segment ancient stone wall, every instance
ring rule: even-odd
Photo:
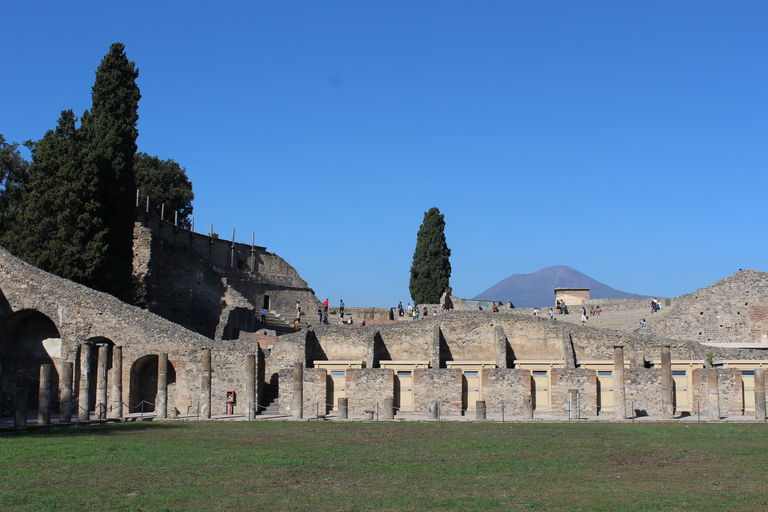
[[[741,370],[718,368],[718,401],[721,416],[736,415],[742,415],[744,410],[743,389]],[[708,414],[709,406],[708,373],[710,369],[705,368],[692,370],[692,389],[693,403],[698,405],[699,410],[704,418]],[[694,414],[696,409],[694,404]]]
[[[462,373],[460,369],[415,369],[413,375],[414,411],[426,414],[429,403],[438,402],[441,414],[459,415],[462,410]]]
[[[597,370],[577,368],[575,369],[555,368],[551,370],[550,393],[551,406],[553,414],[567,415],[569,410],[569,399],[568,390],[573,389],[578,390],[580,406],[579,416],[588,415],[597,415]],[[576,411],[573,411],[574,417]]]
[[[350,414],[362,415],[367,410],[376,410],[378,404],[380,409],[385,399],[394,399],[394,373],[392,369],[367,368],[365,369],[346,369],[346,392],[348,400],[348,409]]]
[[[320,303],[307,284],[285,260],[261,247],[235,243],[185,230],[139,212],[134,229],[134,278],[137,284],[137,298],[142,306],[170,320],[211,338],[222,339],[237,339],[241,332],[252,332],[256,330],[255,318],[258,311],[267,303],[270,310],[292,311],[297,300],[301,301],[307,312]]]
[[[314,417],[320,414],[324,414],[327,409],[327,390],[328,386],[327,381],[328,377],[325,369],[317,368],[304,368],[304,375],[303,399],[304,407],[304,418]]]
[[[661,381],[661,369],[637,368],[633,368],[629,369],[625,368],[624,373],[625,397],[626,410],[629,416],[661,416],[662,412],[661,401],[662,392]]]
[[[526,369],[483,369],[482,374],[482,397],[485,401],[488,414],[501,414],[502,404],[504,408],[504,414],[510,416],[523,416],[526,410],[526,399],[530,400],[532,389],[531,371]]]
[[[671,310],[667,312],[663,320],[650,326],[652,332],[668,337],[700,342],[738,342],[743,343],[768,342],[768,275],[764,272],[752,270],[742,270],[709,286],[688,294],[676,298]]]

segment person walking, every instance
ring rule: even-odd
[[[583,307],[582,306],[582,310],[581,319],[582,325],[585,325],[587,321],[588,318],[586,309]]]

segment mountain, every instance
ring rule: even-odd
[[[541,308],[555,306],[554,288],[590,288],[590,298],[596,299],[615,298],[648,298],[649,296],[641,295],[620,291],[603,284],[576,270],[567,266],[550,266],[530,274],[515,274],[499,282],[473,298],[477,300],[493,300],[505,302],[510,299],[515,307],[537,307]]]

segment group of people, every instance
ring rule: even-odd
[[[651,313],[659,312],[662,308],[661,304],[658,298],[654,298],[651,302]]]
[[[418,305],[412,306],[409,302],[404,309],[402,302],[399,302],[397,307],[398,315],[402,317],[406,316],[414,320],[418,320],[420,316],[423,318],[429,317],[429,313],[427,305],[423,305],[421,311]],[[433,309],[432,315],[435,316],[437,315],[437,310]]]

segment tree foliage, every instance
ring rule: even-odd
[[[423,222],[418,231],[415,251],[411,268],[411,275],[409,288],[411,297],[415,304],[434,304],[438,303],[443,292],[448,286],[451,273],[450,258],[451,251],[447,246],[444,231],[445,225],[444,216],[440,213],[438,208],[434,207],[425,213]]]
[[[135,155],[134,166],[137,184],[142,200],[140,207],[144,209],[147,196],[150,201],[150,212],[160,218],[164,203],[164,220],[171,222],[175,221],[174,212],[178,212],[178,223],[185,228],[191,228],[190,216],[193,212],[192,202],[194,198],[192,187],[184,169],[172,159],[166,160],[140,152]]]
[[[0,134],[0,244],[4,245],[2,235],[7,232],[9,228],[15,224],[16,218],[23,204],[23,193],[27,178],[29,166],[29,162],[22,157],[18,149],[18,143],[8,144],[2,134]]]
[[[14,215],[12,226],[5,223],[2,230],[2,243],[24,260],[45,270],[127,300],[131,299],[135,180],[134,159],[136,149],[139,91],[136,81],[139,72],[127,58],[122,44],[114,43],[98,67],[92,93],[92,109],[84,113],[80,127],[76,127],[76,118],[71,110],[63,111],[56,130],[51,130],[38,142],[28,144],[32,152],[32,161],[27,174],[17,181],[7,175],[5,188],[0,195],[0,201],[5,215]]]

